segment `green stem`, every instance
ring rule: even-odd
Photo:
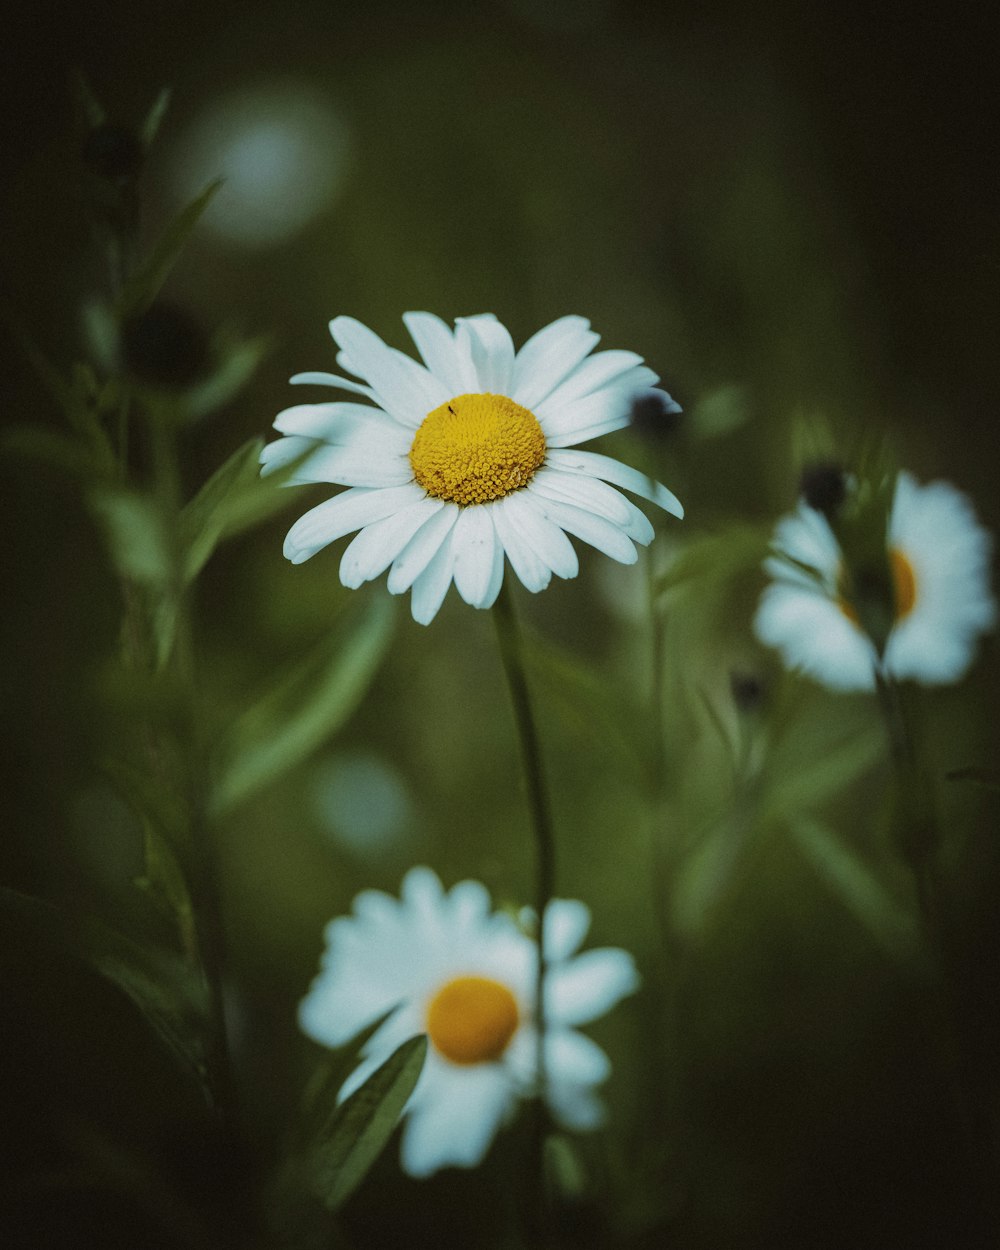
[[[537,1103],[535,1125],[536,1181],[541,1182],[544,1163],[544,1143],[546,1124],[545,1098],[547,1087],[545,1052],[546,1019],[544,993],[547,966],[543,940],[546,909],[554,891],[555,869],[555,848],[552,822],[537,730],[526,679],[522,636],[510,594],[506,585],[501,590],[492,613],[516,724],[536,850],[536,896],[538,961],[537,965],[535,1022],[537,1033]]]
[[[155,488],[165,530],[170,542],[170,575],[163,598],[175,620],[175,633],[170,651],[160,658],[172,666],[184,696],[186,719],[179,732],[178,745],[188,811],[188,858],[193,875],[192,890],[196,940],[209,997],[210,1031],[207,1078],[214,1108],[233,1137],[238,1132],[238,1101],[231,1057],[225,1007],[224,972],[226,964],[226,944],[222,915],[219,865],[212,837],[205,820],[207,783],[205,774],[198,687],[187,590],[184,583],[182,566],[183,552],[178,541],[183,496],[175,425],[171,411],[150,411]]]
[[[963,1040],[959,1021],[961,1013],[953,979],[954,946],[942,901],[943,889],[938,862],[939,837],[927,776],[920,763],[918,748],[897,684],[878,665],[875,671],[876,687],[892,757],[896,787],[895,833],[900,851],[912,874],[925,941],[931,964],[932,1027],[947,1064],[952,1097],[967,1144],[970,1168],[981,1184],[984,1217],[993,1228],[1000,1226],[991,1168],[995,1150],[991,1126],[984,1115],[975,1068]]]

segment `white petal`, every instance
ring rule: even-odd
[[[599,341],[600,336],[589,330],[589,321],[579,316],[566,316],[541,329],[523,345],[515,358],[511,399],[532,410],[585,358]]]
[[[337,446],[297,436],[288,436],[264,448],[261,459],[263,474],[271,473],[301,456],[305,456],[288,478],[288,484],[316,483],[322,482],[347,486],[368,487],[396,486],[413,481],[412,469],[406,454],[400,455],[394,443],[383,444],[377,435],[368,439],[365,446]],[[311,446],[314,450],[307,455]]]
[[[387,586],[390,593],[397,594],[405,592],[426,569],[456,524],[460,511],[456,504],[447,503],[416,532],[394,561],[388,577]]]
[[[524,538],[511,520],[509,506],[510,495],[497,502],[491,510],[491,516],[500,542],[515,574],[529,591],[537,593],[547,587],[551,579],[551,569],[536,553],[530,543]]]
[[[555,405],[579,399],[607,385],[635,366],[643,363],[642,357],[632,351],[606,350],[590,356],[575,369],[546,400],[547,404]]]
[[[413,483],[381,489],[372,489],[353,487],[307,511],[292,527],[285,538],[284,555],[294,563],[301,563],[325,546],[346,534],[383,518],[424,497],[424,492]]]
[[[412,432],[380,409],[367,405],[344,401],[340,402],[295,405],[279,413],[273,422],[274,428],[287,435],[301,435],[330,442],[342,442],[373,432],[398,440],[398,450],[406,454],[412,441]]]
[[[452,525],[440,543],[436,552],[425,568],[413,582],[411,598],[411,613],[414,620],[421,624],[428,625],[440,609],[453,577],[455,556],[453,540],[455,529]]]
[[[331,333],[349,362],[350,371],[366,379],[379,398],[381,406],[399,421],[415,429],[430,411],[444,403],[450,396],[448,389],[423,366],[401,352],[387,346],[378,335],[353,318],[342,316],[330,322]]]
[[[427,497],[361,530],[344,551],[340,566],[340,580],[348,588],[357,588],[363,583],[379,576],[396,558],[418,529],[443,506],[442,501]]]
[[[568,445],[563,440],[578,436],[579,432],[597,426],[619,428],[629,422],[629,406],[627,396],[612,389],[605,389],[567,403],[554,403],[552,396],[534,410],[548,443],[554,446]]]
[[[455,585],[462,598],[472,607],[484,607],[493,577],[497,543],[496,533],[489,516],[489,509],[484,506],[469,506],[462,510],[453,532]]]
[[[513,1102],[512,1091],[499,1064],[483,1064],[464,1068],[453,1064],[449,1071],[440,1075],[434,1085],[407,1116],[401,1146],[401,1163],[404,1171],[414,1177],[426,1177],[446,1166],[475,1167],[482,1161]]]
[[[603,517],[621,526],[627,525],[630,518],[629,504],[620,493],[595,477],[563,473],[557,469],[542,467],[532,478],[526,489],[545,498],[568,503]]]
[[[504,548],[498,534],[494,532],[493,563],[490,578],[484,598],[479,606],[485,609],[492,607],[496,600],[502,587],[505,567],[504,560]],[[492,524],[494,507],[487,508]]]
[[[323,385],[364,395],[374,400],[375,396],[373,391],[368,387],[356,381],[327,372],[317,371],[308,371],[295,374],[290,380],[290,384],[300,384]]]
[[[547,1015],[553,1023],[576,1025],[587,1023],[604,1014],[621,999],[638,988],[639,978],[631,955],[618,947],[585,951],[568,962],[549,969],[545,990]]]
[[[509,395],[512,388],[514,364],[514,348],[509,332],[494,316],[457,318],[456,338],[467,343],[478,381],[477,390],[486,393]]]
[[[678,518],[683,518],[684,512],[683,507],[674,495],[664,486],[641,472],[610,457],[597,453],[579,450],[553,449],[546,453],[546,463],[564,471],[590,475],[629,491],[656,504]]]
[[[594,1094],[592,1087],[560,1082],[550,1082],[547,1100],[557,1121],[564,1127],[573,1131],[590,1131],[604,1124],[607,1117],[606,1109],[602,1101]]]
[[[541,561],[559,577],[570,579],[577,575],[579,566],[576,552],[563,530],[545,515],[541,502],[536,500],[526,491],[521,490],[508,496],[503,500],[507,518],[523,540]]]
[[[546,1066],[554,1081],[583,1085],[596,1085],[606,1080],[611,1070],[611,1064],[605,1052],[588,1037],[572,1029],[555,1027],[549,1030],[546,1036]]]
[[[575,535],[617,561],[627,564],[635,563],[639,556],[632,542],[617,526],[605,519],[576,506],[535,496],[547,517],[563,529]]]
[[[776,581],[763,592],[753,623],[754,632],[761,641],[778,649],[788,667],[805,672],[821,683],[837,690],[870,690],[874,688],[875,649],[870,640],[839,608],[835,602],[819,591]]]
[[[404,322],[427,367],[450,391],[453,396],[475,391],[477,387],[475,370],[469,352],[458,343],[450,327],[438,317],[426,312],[408,312],[403,315]]]
[[[586,904],[578,900],[552,899],[545,910],[545,947],[547,960],[551,963],[563,960],[574,954],[582,943],[590,925],[590,911]]]

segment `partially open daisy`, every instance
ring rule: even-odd
[[[349,488],[305,513],[287,534],[283,552],[297,564],[348,533],[359,531],[342,555],[340,580],[352,589],[388,570],[388,589],[396,595],[412,588],[411,611],[425,625],[436,615],[453,579],[462,599],[478,609],[492,606],[502,585],[505,557],[526,588],[537,593],[556,575],[571,579],[579,568],[570,533],[624,564],[637,560],[635,543],[648,544],[654,535],[650,521],[618,488],[643,497],[679,517],[684,513],[673,493],[640,472],[606,456],[574,449],[576,445],[627,425],[631,404],[640,394],[656,394],[669,412],[679,410],[673,399],[655,387],[657,376],[635,353],[615,349],[591,354],[599,339],[582,317],[565,316],[536,333],[516,353],[509,332],[490,314],[457,319],[455,330],[427,312],[410,312],[403,319],[425,363],[387,346],[373,331],[345,315],[330,322],[340,366],[364,382],[315,371],[294,376],[291,382],[331,386],[362,399],[302,404],[280,412],[273,425],[284,436],[266,447],[261,458],[265,474],[297,461],[290,482],[325,482]]]
[[[426,1031],[429,1041],[427,1061],[405,1112],[400,1162],[407,1173],[422,1178],[446,1166],[476,1167],[520,1098],[531,1096],[536,1082],[537,1036],[533,1021],[537,948],[509,914],[492,911],[488,891],[479,882],[463,881],[446,893],[430,868],[413,868],[404,878],[400,899],[372,890],[356,897],[353,914],[330,922],[321,970],[299,1010],[300,1027],[317,1042],[338,1047],[390,1010],[391,1014],[362,1049],[362,1062],[343,1087],[342,1099],[361,1084],[405,1038]],[[609,1075],[610,1063],[603,1050],[574,1027],[596,1019],[639,985],[631,955],[614,947],[576,954],[589,926],[589,910],[579,901],[554,899],[545,912],[546,1094],[554,1115],[566,1128],[589,1129],[601,1123],[604,1108],[593,1091]]]
[[[968,499],[951,485],[940,481],[921,486],[908,472],[897,476],[888,522],[882,566],[889,597],[889,629],[880,663],[886,676],[932,684],[955,683],[969,668],[979,635],[993,627],[997,611],[989,587],[990,535],[978,524]],[[856,596],[864,591],[867,576],[877,580],[882,570],[847,569],[843,553],[827,517],[801,501],[796,512],[778,522],[773,543],[774,553],[764,565],[774,579],[763,595],[753,624],[760,640],[779,649],[787,665],[839,691],[873,689],[879,652],[862,626]]]

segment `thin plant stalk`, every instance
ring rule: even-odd
[[[544,991],[547,967],[544,945],[545,917],[555,886],[555,848],[552,819],[537,729],[525,672],[523,639],[510,593],[504,584],[492,612],[517,730],[535,846],[536,877],[535,900],[538,954],[535,1002],[537,1094],[535,1126],[536,1180],[540,1181],[543,1174],[547,1079],[545,1055],[546,1017]]]

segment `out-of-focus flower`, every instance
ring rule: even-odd
[[[446,1166],[474,1167],[482,1160],[501,1125],[513,1112],[519,1099],[532,1095],[536,1083],[537,1039],[534,1017],[537,947],[508,913],[493,912],[488,891],[479,882],[463,881],[446,893],[430,868],[412,868],[403,880],[400,900],[378,891],[364,891],[355,899],[353,915],[331,921],[320,973],[300,1006],[300,1025],[309,1036],[328,1046],[340,1046],[387,1012],[392,1013],[363,1047],[361,1064],[342,1087],[341,1099],[354,1090],[408,1037],[426,1031],[430,1044],[423,1072],[407,1106],[401,1149],[402,1166],[410,1175],[424,1177]],[[575,1027],[600,1017],[639,984],[631,955],[615,947],[577,953],[589,926],[589,911],[582,902],[556,899],[545,913],[546,1095],[553,1114],[566,1128],[589,1129],[600,1123],[605,1111],[594,1091],[611,1071],[607,1054]]]
[[[874,687],[877,664],[890,677],[941,685],[957,681],[971,664],[977,638],[995,624],[996,608],[989,586],[990,535],[978,524],[968,499],[951,485],[940,481],[921,486],[909,473],[901,472],[897,478],[878,566],[849,567],[840,544],[826,517],[803,501],[795,513],[779,521],[766,568],[775,580],[764,592],[753,624],[760,640],[780,650],[786,664],[837,690],[866,690]],[[875,597],[885,597],[884,613],[889,623],[881,659],[875,642],[861,624]]]
[[[410,312],[403,319],[422,356],[423,365],[389,346],[358,321],[341,315],[329,324],[340,351],[337,362],[364,383],[324,373],[299,373],[291,382],[329,385],[372,401],[301,404],[281,412],[273,424],[284,436],[263,450],[264,473],[301,459],[290,481],[339,483],[348,489],[305,513],[288,532],[283,551],[296,564],[348,533],[360,531],[344,552],[340,567],[341,582],[353,589],[389,570],[388,589],[397,594],[412,588],[411,610],[418,623],[433,620],[453,579],[462,599],[478,609],[492,606],[502,585],[505,555],[518,578],[533,593],[546,588],[553,574],[571,579],[579,568],[570,533],[626,565],[638,559],[634,543],[649,544],[655,532],[645,515],[616,488],[621,487],[681,517],[684,512],[674,494],[642,473],[604,455],[575,450],[576,445],[629,424],[630,404],[640,392],[659,394],[667,407],[674,401],[654,387],[657,377],[635,353],[616,349],[590,355],[600,338],[582,317],[565,316],[536,333],[516,354],[509,332],[492,314],[457,319],[455,330],[428,312]]]

